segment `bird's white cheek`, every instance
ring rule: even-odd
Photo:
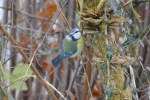
[[[81,33],[79,32],[73,35],[75,39],[80,39],[81,35]]]
[[[69,41],[72,41],[71,37],[68,36],[68,34],[65,38]]]

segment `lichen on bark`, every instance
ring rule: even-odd
[[[126,89],[124,89],[126,78],[124,74],[125,73],[124,68],[122,65],[123,64],[114,63],[116,64],[109,63],[109,66],[105,65],[104,74],[101,69],[101,67],[100,69],[101,64],[106,64],[103,62],[96,62],[96,65],[100,75],[101,80],[102,80],[101,84],[102,84],[104,89],[108,86],[107,79],[105,78],[109,77],[109,87],[111,87],[114,91],[112,94],[110,99],[113,100],[124,100],[124,99],[128,100],[132,100],[132,96],[129,85]],[[105,23],[103,18],[104,12],[104,6],[101,7],[100,12],[97,13],[97,9],[98,3],[99,5],[99,0],[92,0],[88,2],[89,3],[84,2],[83,7],[83,12],[80,12],[80,21],[83,22],[84,27],[86,31],[88,34],[88,38],[92,43],[93,39],[93,35],[98,34],[93,32],[96,31],[100,31],[104,33],[107,31],[107,36],[115,42],[115,37],[113,31],[113,29],[109,27],[108,23]],[[89,49],[87,50],[94,56],[92,57],[107,59],[107,57],[105,54],[106,50],[107,49],[103,46],[106,45],[106,39],[108,39],[104,36],[100,37],[97,36],[93,43],[91,44],[87,44],[89,45]],[[108,45],[111,46],[114,53],[114,57],[120,56],[119,53],[119,52],[112,42],[110,41],[108,41]],[[114,66],[117,71],[116,73],[110,66]],[[104,2],[104,3],[108,0],[101,0],[100,2]],[[105,29],[105,25],[108,25],[107,29]],[[110,70],[109,71],[110,73],[108,74],[108,66]],[[78,0],[79,5],[78,6],[80,5],[80,1]],[[102,21],[99,20],[102,19]],[[80,8],[79,6],[78,8]],[[88,31],[89,29],[89,33]]]

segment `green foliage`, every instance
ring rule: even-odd
[[[125,22],[124,24],[125,20],[119,27],[119,30],[125,27]]]
[[[132,44],[130,50],[132,51],[130,53],[132,58],[133,56],[134,58],[135,52],[135,46],[133,45]]]
[[[128,26],[128,31],[130,32],[131,30],[129,26],[130,26],[130,23],[131,25],[133,21],[131,20],[133,19],[126,18],[126,21],[123,22],[119,27],[119,30],[123,28],[126,29],[126,25]],[[126,33],[126,36],[128,32],[127,31],[127,30],[123,30],[121,36],[124,37],[125,35]],[[118,11],[117,11],[118,13],[120,12]],[[125,22],[126,22],[128,23],[126,24]],[[131,37],[130,35],[129,37]],[[119,16],[119,15],[118,14],[118,16]],[[132,35],[132,37],[133,37],[133,36]]]
[[[140,35],[136,40],[137,41],[145,34],[150,27],[150,25],[148,26],[147,27]]]
[[[130,24],[132,24],[133,21],[131,20],[133,19],[127,18],[126,17],[126,21]]]
[[[135,37],[134,39],[132,34],[128,36],[127,35],[127,40],[122,44],[123,48],[126,48],[130,46],[135,40]]]
[[[146,82],[149,77],[150,76],[146,73],[144,73],[143,75],[142,73],[142,77],[145,84]]]
[[[109,99],[111,96],[111,94],[115,91],[110,87],[106,87],[104,90],[104,91],[108,97]]]
[[[105,4],[106,7],[109,6],[113,9],[114,13],[117,12],[117,8],[118,8],[115,1],[113,0],[108,0]]]
[[[106,45],[103,46],[108,50],[105,52],[105,55],[107,55],[107,58],[109,62],[111,61],[112,57],[114,54],[114,52],[110,49],[113,47]]]
[[[17,89],[15,90],[19,90],[22,83],[22,82],[23,81],[19,80],[17,81],[9,87],[13,90]],[[27,85],[26,83],[23,83],[21,91],[22,90],[28,90]]]
[[[94,43],[95,42],[97,37],[102,37],[103,33],[101,32],[98,33],[93,35],[92,38],[92,48]]]
[[[102,37],[103,33],[101,32],[100,31],[97,35],[98,37]]]
[[[126,89],[129,84],[132,95],[133,100],[137,100],[136,97],[136,91],[137,93],[136,88],[133,84],[130,77],[131,77],[130,73],[129,72],[129,66],[125,66],[124,68],[125,72],[126,80],[124,89]]]
[[[88,40],[86,36],[83,36],[85,42],[89,41]]]
[[[89,3],[90,1],[91,0],[86,0],[86,3]]]
[[[7,80],[8,78],[10,81],[10,83],[14,83],[10,85],[10,87],[12,90],[19,89],[20,89],[21,83],[22,85],[23,77],[25,74],[29,66],[28,64],[21,63],[17,64],[13,71],[11,77],[8,70],[4,69],[4,74]],[[28,89],[26,84],[24,81],[22,88],[22,90],[27,90]],[[33,73],[31,69],[29,69],[27,75],[32,75]],[[31,77],[26,77],[25,80],[26,81]]]
[[[117,18],[121,17],[121,10],[119,9],[120,10],[116,10],[118,11],[114,13],[114,16],[118,17]]]
[[[7,80],[10,78],[10,72],[6,69],[3,67],[3,70],[6,81]]]
[[[103,74],[106,74],[104,73],[105,65],[103,64],[101,65],[100,66],[100,67],[102,71]]]
[[[128,88],[127,87],[131,82],[129,71],[129,66],[125,66],[127,67],[124,67],[126,79],[125,85],[124,89]]]
[[[104,47],[108,50],[106,51],[110,51],[112,47],[107,45],[104,45]]]
[[[99,24],[99,28],[104,28],[105,26],[105,22],[102,22]]]
[[[139,62],[135,61],[134,63],[134,67],[137,68],[139,66]]]
[[[105,77],[102,83],[103,85],[105,82],[108,78],[109,77]]]
[[[97,34],[94,34],[92,37],[92,48],[94,43],[96,40]]]
[[[78,8],[75,9],[75,14],[78,14]]]
[[[136,96],[137,90],[136,92],[136,87],[134,86],[132,82],[130,84],[130,89],[132,93],[132,96],[133,100],[137,100]]]
[[[107,55],[107,58],[109,62],[111,61],[112,57],[114,54],[114,52],[112,51],[107,51],[106,50],[105,55]]]
[[[117,71],[115,67],[110,65],[110,69],[111,67],[117,74]]]

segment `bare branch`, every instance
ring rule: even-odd
[[[44,20],[52,22],[54,21],[48,18],[36,16],[25,12],[21,11],[17,9],[13,9],[15,11],[19,13],[21,13],[26,16],[30,18],[32,18]],[[0,7],[1,8],[3,9],[12,10],[12,9],[13,8],[5,7]],[[58,25],[59,27],[63,27],[61,25],[55,22],[54,24]]]
[[[57,100],[56,96],[54,94],[50,89],[47,84],[44,80],[36,69],[34,65],[32,63],[30,67],[40,82],[45,88],[53,100]],[[14,43],[14,45],[19,47],[18,43],[14,40],[15,39],[11,37],[13,36],[10,36],[8,32],[2,27],[1,22],[0,25],[0,29],[3,34],[5,34],[5,36],[7,36],[9,40],[10,40],[13,45]],[[30,61],[27,56],[22,49],[18,48],[16,48],[20,53],[28,64],[30,64]]]

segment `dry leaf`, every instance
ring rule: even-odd
[[[104,17],[101,17],[101,19],[94,19],[90,17],[91,18],[84,18],[85,21],[88,21],[93,23],[98,24],[104,20]]]
[[[68,90],[64,91],[67,93],[68,93],[71,99],[71,100],[75,100],[75,98],[72,92]]]
[[[86,29],[84,29],[82,30],[86,33],[98,33],[99,31],[90,30]]]
[[[95,97],[100,97],[101,98],[103,94],[102,94],[100,86],[97,80],[96,81],[92,91],[92,96]]]

